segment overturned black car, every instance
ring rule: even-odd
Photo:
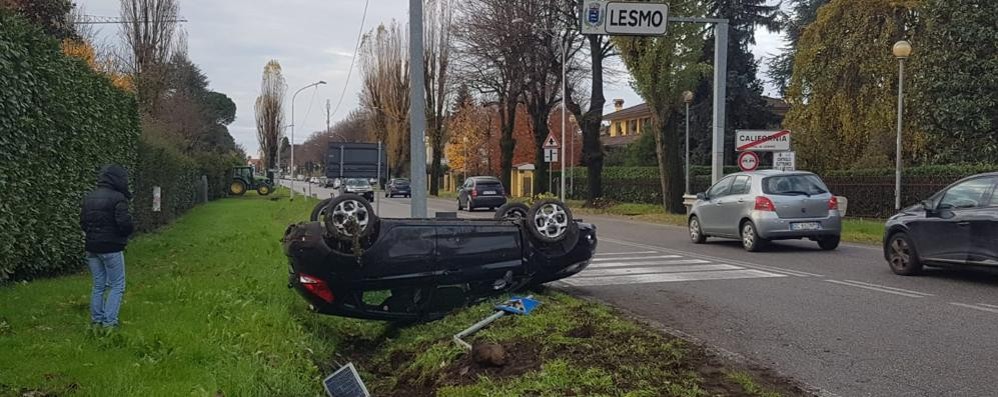
[[[530,207],[519,203],[509,203],[498,210],[495,219],[434,218],[430,219],[378,219],[368,202],[359,196],[347,194],[322,201],[313,211],[311,221],[289,225],[283,239],[283,249],[289,260],[289,286],[294,288],[307,300],[314,311],[325,314],[376,320],[416,321],[437,319],[456,308],[507,292],[539,285],[576,274],[589,264],[597,245],[596,226],[574,220],[567,206],[557,200],[543,200]]]

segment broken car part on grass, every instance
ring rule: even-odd
[[[291,225],[284,231],[283,248],[289,259],[289,286],[297,290],[317,313],[376,320],[415,321],[438,319],[454,309],[509,292],[557,280],[576,274],[589,265],[597,245],[596,226],[573,219],[566,204],[553,200],[542,200],[529,207],[524,217],[521,206],[515,211],[497,211],[495,219],[470,219],[440,218],[418,219],[377,217],[368,202],[359,196],[347,194],[321,201],[309,221]]]

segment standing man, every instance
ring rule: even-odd
[[[91,324],[106,327],[118,327],[118,315],[125,286],[125,265],[123,252],[134,229],[133,221],[128,208],[128,201],[131,197],[128,187],[128,175],[126,169],[117,165],[104,166],[99,176],[96,189],[86,194],[82,202],[81,215],[81,226],[86,235],[85,242],[86,258],[93,277],[93,286],[91,300]],[[104,299],[104,292],[108,292],[107,300]]]

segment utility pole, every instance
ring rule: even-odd
[[[410,135],[411,183],[412,195],[410,207],[412,218],[427,218],[427,194],[426,155],[424,139],[426,121],[425,106],[424,77],[423,20],[423,0],[409,0],[409,17],[410,59],[415,61],[409,63],[410,69]]]

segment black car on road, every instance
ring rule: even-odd
[[[998,269],[998,190],[998,173],[988,173],[962,179],[918,204],[907,208],[888,220],[885,227],[884,254],[893,272],[900,275],[917,275],[924,266],[954,266]]]
[[[459,219],[455,217],[441,217],[428,219],[394,219],[377,217],[368,202],[359,196],[348,194],[322,201],[312,213],[312,221],[291,225],[286,229],[282,246],[289,260],[289,286],[297,290],[317,313],[368,319],[410,321],[435,319],[458,307],[491,297],[571,276],[581,271],[589,265],[597,246],[596,226],[574,220],[567,206],[555,200],[539,201],[529,208],[521,203],[511,203],[498,211],[494,219]]]
[[[393,197],[398,196],[411,197],[411,188],[409,179],[398,178],[390,180],[386,186],[385,197]]]
[[[506,204],[507,201],[502,183],[497,178],[489,176],[475,176],[467,179],[458,192],[458,210],[462,210],[473,211],[477,208],[488,208],[492,210]]]

